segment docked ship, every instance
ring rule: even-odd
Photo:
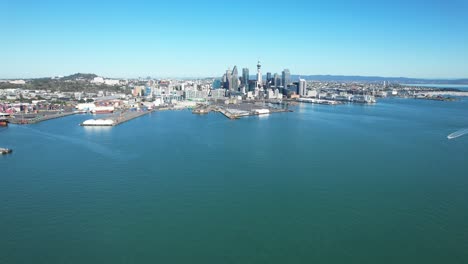
[[[5,148],[0,148],[0,155],[7,154],[13,153],[11,152],[14,150]]]
[[[113,113],[115,109],[114,108],[113,106],[98,106],[100,107],[96,107],[92,110],[90,111],[94,114],[108,114]]]
[[[8,126],[8,122],[9,123],[8,119],[10,116],[10,114],[6,113],[0,113],[0,127],[4,127]]]

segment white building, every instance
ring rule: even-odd
[[[77,104],[76,109],[80,111],[91,111],[95,109],[96,107],[97,106],[93,103],[80,103],[82,104]]]
[[[105,82],[103,77],[96,77],[90,82],[98,84],[103,84]]]
[[[299,94],[301,97],[305,97],[306,95],[306,91],[307,85],[306,80],[302,79],[299,80],[299,84],[298,91],[299,89]]]
[[[14,81],[9,81],[10,84],[14,84],[23,85],[26,83],[24,80],[12,80]]]
[[[120,80],[107,79],[103,81],[105,82],[104,83],[107,85],[112,85],[110,86],[118,85],[120,84]]]
[[[211,90],[211,97],[215,99],[219,99],[224,98],[226,94],[226,90],[224,89],[213,89],[215,90]]]
[[[318,95],[318,94],[317,90],[311,90],[307,91],[307,96],[310,97],[317,97]]]

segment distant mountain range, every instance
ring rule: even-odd
[[[449,84],[468,85],[468,78],[462,79],[425,79],[417,78],[395,77],[367,76],[327,75],[291,75],[292,81],[298,81],[300,78],[311,81],[334,82],[332,81],[341,82],[379,82],[383,83],[385,81],[392,83],[411,84]],[[99,75],[88,73],[77,73],[69,76],[62,77],[59,79],[63,81],[72,80],[76,80],[78,79],[90,81]],[[251,74],[250,79],[252,80],[257,77]],[[200,79],[198,78],[181,78],[184,79]],[[50,78],[37,78],[40,79],[53,79],[49,77]],[[266,79],[266,75],[263,75],[264,79]],[[212,78],[220,78],[218,77],[209,77]],[[29,80],[35,80],[34,78]]]
[[[324,81],[334,81],[347,82],[351,81],[362,82],[384,82],[384,81],[396,83],[419,84],[468,84],[468,79],[420,79],[416,78],[394,77],[366,76],[354,76],[332,75],[292,75],[291,78],[296,81],[300,78],[307,80]]]

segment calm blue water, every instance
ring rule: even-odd
[[[157,112],[110,129],[85,128],[77,125],[90,116],[78,115],[27,126],[12,126],[0,130],[0,146],[14,148],[14,153],[0,158],[0,263],[445,263],[468,263],[468,135],[452,140],[447,139],[448,134],[468,126],[468,100],[445,102],[404,99],[385,99],[372,106],[357,105],[327,106],[304,104],[297,107],[295,112],[231,121],[219,114],[199,116],[187,111]]]

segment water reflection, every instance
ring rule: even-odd
[[[112,129],[112,127],[110,126],[85,126],[83,127],[86,134],[109,134]]]

